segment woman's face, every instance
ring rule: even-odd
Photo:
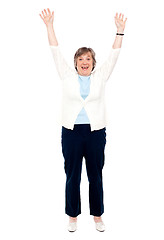
[[[86,52],[88,53],[82,55],[77,58],[77,70],[79,75],[84,76],[89,76],[91,74],[93,67],[93,60],[90,52]]]

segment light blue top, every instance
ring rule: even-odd
[[[82,98],[85,99],[88,95],[90,91],[90,76],[84,76],[78,75],[78,79],[80,86],[80,93]],[[78,115],[76,119],[75,124],[89,124],[90,122],[86,112],[84,108],[82,108],[82,109]]]

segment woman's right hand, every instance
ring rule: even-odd
[[[39,14],[42,19],[46,25],[46,26],[51,25],[53,25],[54,17],[54,12],[53,10],[52,15],[50,10],[48,7],[46,12],[45,8],[43,12],[42,10],[42,14],[43,15]]]

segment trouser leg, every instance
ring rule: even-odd
[[[89,194],[90,210],[90,214],[94,216],[100,216],[102,215],[104,211],[103,194],[103,186],[102,171],[104,164],[104,160],[105,158],[104,153],[106,141],[106,128],[99,130],[91,132],[91,133],[86,140],[85,149],[85,155],[87,172],[89,183]]]
[[[72,217],[74,217],[78,216],[81,212],[80,188],[81,175],[82,163],[83,154],[82,143],[80,136],[75,131],[67,129],[63,127],[62,128],[62,150],[65,161],[64,163],[65,167],[66,178],[65,201],[65,210],[66,214]]]

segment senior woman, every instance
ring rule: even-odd
[[[124,21],[124,15],[116,13],[115,18],[115,22],[117,29],[116,36],[109,56],[105,63],[100,68],[95,70],[96,61],[95,58],[95,53],[92,48],[83,47],[78,49],[74,56],[74,60],[75,70],[71,69],[67,64],[60,51],[53,26],[54,16],[54,12],[51,13],[50,9],[44,10],[40,16],[43,20],[47,28],[49,42],[58,73],[63,85],[62,112],[61,116],[62,136],[61,142],[62,144],[62,152],[65,160],[64,165],[66,176],[66,186],[65,193],[66,199],[65,204],[65,211],[69,218],[68,230],[73,233],[77,228],[77,217],[81,212],[80,187],[82,164],[83,157],[85,157],[87,173],[89,184],[89,195],[90,215],[94,215],[95,226],[98,231],[105,231],[105,226],[101,217],[104,212],[102,171],[104,164],[104,153],[106,141],[106,128],[107,122],[106,117],[104,95],[106,82],[111,74],[119,55],[124,33],[125,25],[127,18]]]

